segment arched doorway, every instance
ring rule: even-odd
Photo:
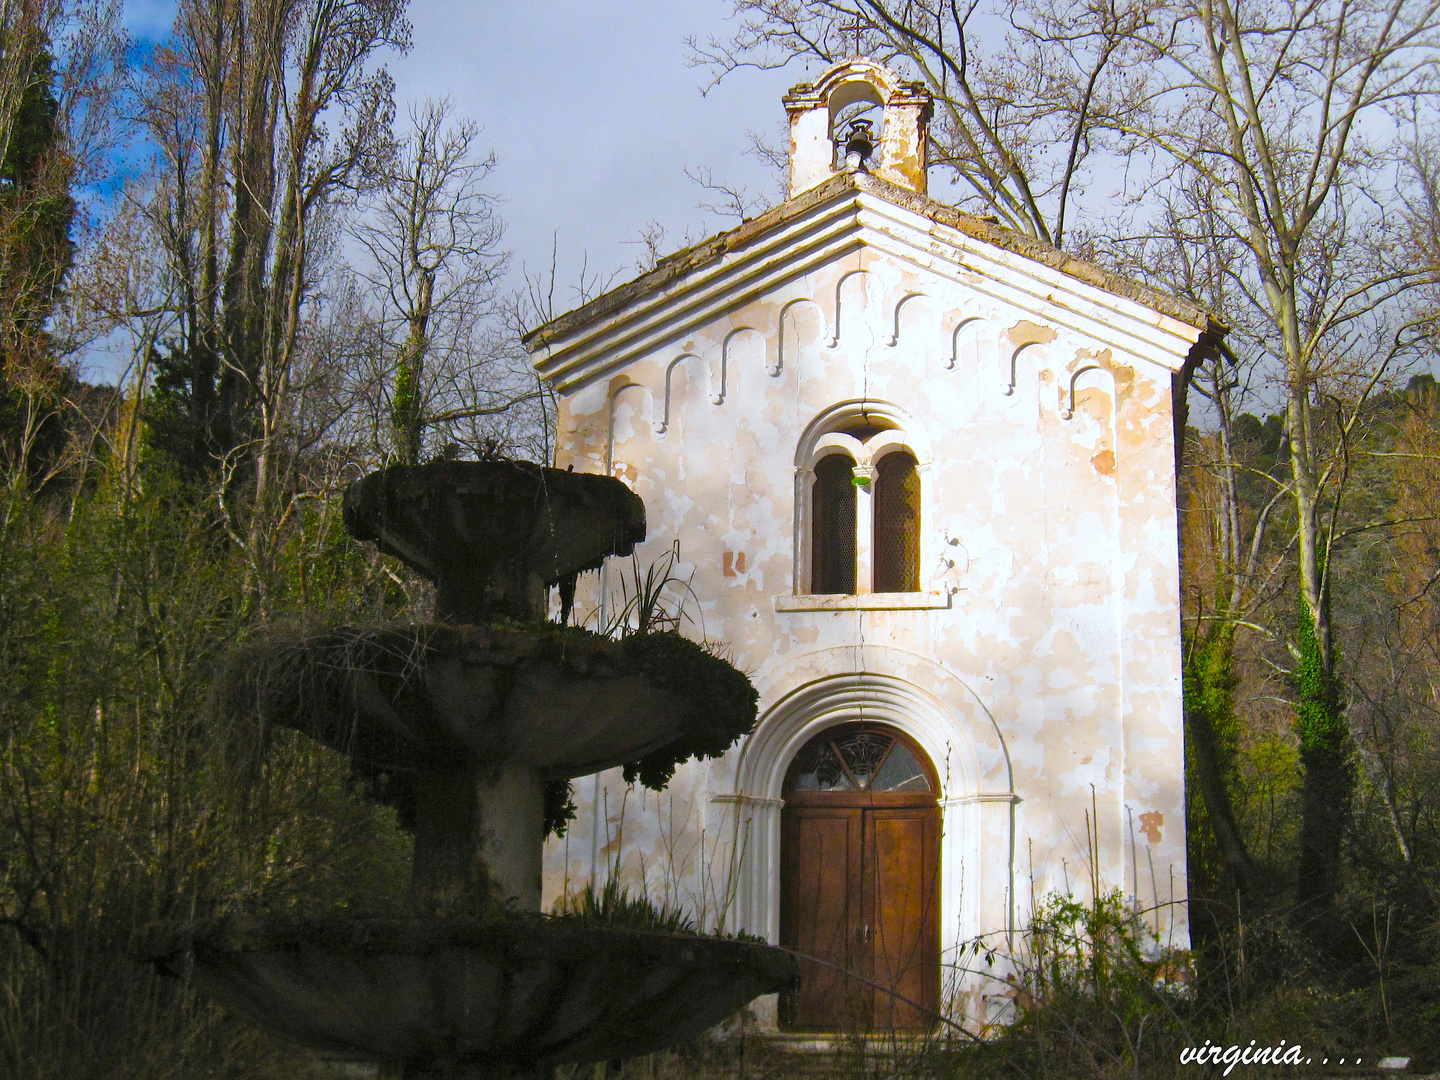
[[[801,964],[801,988],[781,996],[780,1025],[791,1031],[904,1031],[929,1029],[939,1011],[939,787],[934,768],[921,748],[894,728],[874,723],[850,723],[824,730],[797,754],[786,775],[781,823],[781,944],[822,962]]]

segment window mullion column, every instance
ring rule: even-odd
[[[871,483],[857,486],[856,527],[857,534],[856,547],[856,592],[861,594],[873,592],[874,542],[874,468],[857,467],[856,475],[866,474],[870,477]]]

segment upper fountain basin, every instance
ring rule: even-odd
[[[608,555],[628,555],[646,535],[645,511],[642,499],[615,478],[552,469],[525,461],[440,461],[418,466],[393,466],[352,482],[344,497],[345,526],[356,539],[370,540],[437,584],[437,614],[454,622],[480,622],[499,614],[528,621],[540,616],[544,587],[584,570],[598,568]]]

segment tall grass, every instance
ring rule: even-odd
[[[344,759],[293,733],[277,733],[263,748],[258,727],[220,721],[208,707],[221,657],[256,630],[259,619],[242,611],[242,565],[206,518],[153,477],[147,494],[121,500],[101,488],[76,499],[69,515],[13,492],[0,510],[0,996],[0,1075],[10,1080],[168,1080],[199,1075],[274,1078],[306,1075],[307,1060],[204,1001],[188,985],[158,976],[143,959],[154,927],[217,914],[302,909],[403,894],[409,842],[391,812],[370,805],[353,788]],[[309,585],[351,610],[372,602],[374,594],[334,540],[339,515],[319,515],[290,554],[292,571],[303,561]],[[287,583],[276,581],[276,609],[282,608]]]

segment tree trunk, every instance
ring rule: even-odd
[[[1228,789],[1228,764],[1224,746],[1229,732],[1220,730],[1233,725],[1233,690],[1236,680],[1233,671],[1234,624],[1223,620],[1212,624],[1210,631],[1192,637],[1185,665],[1184,684],[1186,736],[1191,766],[1200,788],[1208,821],[1233,887],[1248,896],[1255,888],[1255,867],[1239,829]]]
[[[424,423],[424,393],[421,385],[428,346],[428,324],[431,313],[435,273],[422,269],[419,274],[419,292],[415,306],[409,318],[409,331],[401,352],[397,369],[392,410],[392,422],[396,456],[401,464],[418,465],[421,453]]]
[[[1348,726],[1343,715],[1328,608],[1327,581],[1316,474],[1314,436],[1306,374],[1308,366],[1302,352],[1292,299],[1284,310],[1289,316],[1284,327],[1290,382],[1287,416],[1293,490],[1297,514],[1301,607],[1298,630],[1299,656],[1296,672],[1296,725],[1303,771],[1300,849],[1296,880],[1296,907],[1303,918],[1312,918],[1333,904],[1344,829],[1349,815],[1353,783]]]

